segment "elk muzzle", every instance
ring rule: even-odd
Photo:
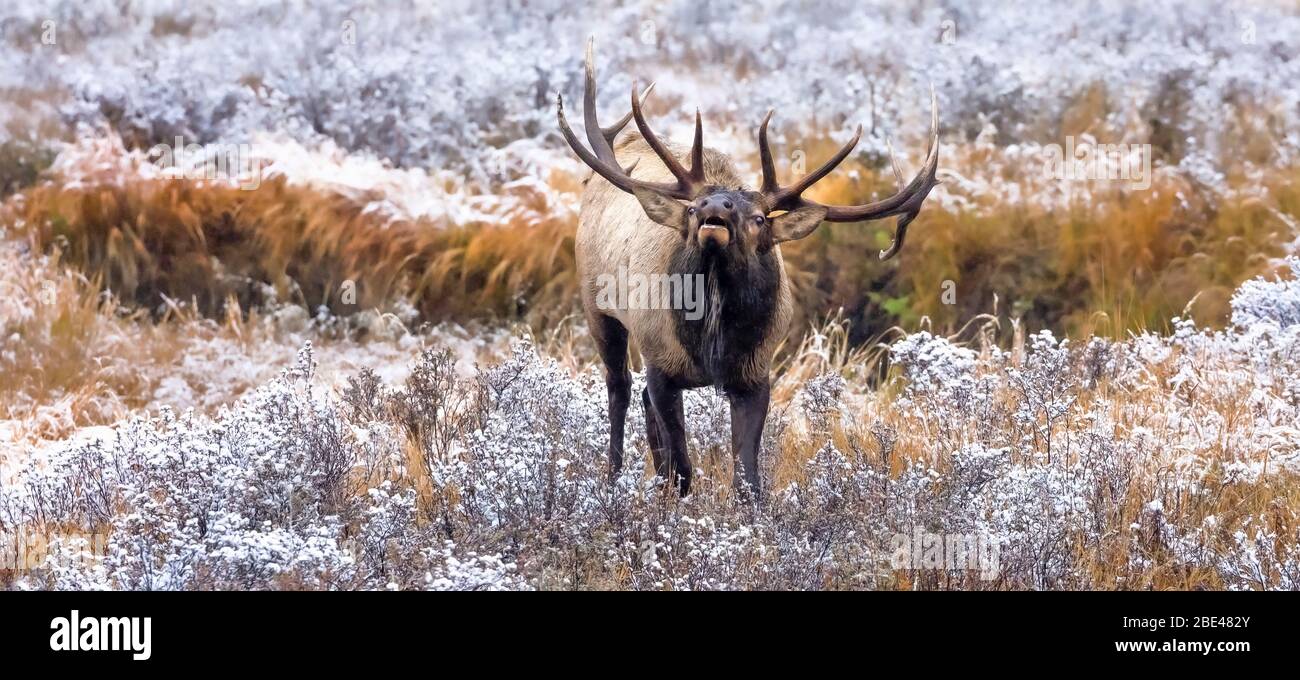
[[[699,203],[696,214],[699,221],[697,236],[699,246],[703,249],[714,247],[721,249],[726,248],[731,240],[731,229],[736,217],[735,204],[731,199],[721,196],[703,198]]]

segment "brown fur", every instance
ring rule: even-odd
[[[627,329],[646,362],[692,384],[708,384],[705,370],[693,362],[675,335],[673,311],[665,309],[599,309],[596,303],[597,278],[603,274],[616,275],[622,265],[629,275],[669,273],[669,260],[683,240],[679,232],[649,220],[637,199],[593,173],[586,182],[576,240],[576,258],[579,290],[592,332],[599,333],[602,324],[596,323],[600,314],[614,317]],[[748,358],[743,372],[749,380],[766,381],[772,357],[781,339],[785,337],[792,315],[792,296],[778,247],[774,247],[780,276],[779,292],[771,325],[761,346]],[[616,157],[623,167],[636,163],[632,176],[641,180],[671,182],[674,176],[638,133],[628,133],[615,146]],[[744,186],[731,160],[717,150],[704,149],[705,173],[708,184],[736,188]],[[685,164],[688,151],[670,143],[670,151]]]

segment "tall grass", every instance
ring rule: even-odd
[[[63,248],[63,262],[102,280],[106,288],[128,303],[158,310],[170,299],[192,304],[204,315],[223,316],[227,300],[235,299],[243,310],[275,301],[299,303],[313,310],[322,305],[341,315],[371,308],[387,309],[409,299],[427,320],[493,316],[528,319],[542,324],[569,311],[573,298],[572,224],[560,218],[529,220],[527,226],[482,224],[446,227],[421,220],[391,221],[344,196],[290,185],[279,177],[253,191],[186,180],[164,181],[142,180],[82,187],[47,184],[32,189],[8,207],[21,235],[38,251]]]
[[[880,263],[874,253],[889,242],[892,223],[826,225],[811,237],[785,249],[807,308],[819,314],[843,307],[854,328],[854,342],[862,342],[895,325],[916,329],[924,318],[936,329],[950,334],[978,314],[997,311],[1006,322],[1016,317],[1033,328],[1048,328],[1073,336],[1094,333],[1117,338],[1141,329],[1165,330],[1170,318],[1187,308],[1200,324],[1220,327],[1227,321],[1229,296],[1238,283],[1268,270],[1297,234],[1294,219],[1300,203],[1300,168],[1286,168],[1268,176],[1228,178],[1237,187],[1259,187],[1251,191],[1216,192],[1179,175],[1157,174],[1149,191],[1103,186],[1087,187],[1087,193],[1062,205],[1037,205],[1031,193],[1042,180],[1023,176],[1034,170],[1021,167],[1008,179],[1029,194],[1028,198],[951,207],[929,204],[910,228],[907,244],[893,262]],[[825,182],[817,197],[828,202],[859,202],[894,190],[889,173],[860,172],[858,182],[842,178]],[[986,161],[987,153],[974,148],[947,156],[957,172]]]
[[[281,177],[254,191],[180,180],[72,187],[46,182],[8,204],[9,217],[38,252],[61,248],[63,262],[100,281],[124,302],[154,310],[165,308],[167,299],[193,303],[202,313],[219,318],[232,297],[245,311],[275,299],[343,314],[411,302],[426,321],[476,318],[520,320],[545,329],[577,310],[573,262],[574,221],[569,214],[530,213],[529,218],[460,225],[435,224],[423,219],[392,221],[343,195],[288,184]],[[1020,200],[969,207],[929,204],[911,229],[907,246],[894,261],[881,263],[874,254],[888,242],[891,223],[829,225],[786,249],[800,314],[795,326],[797,338],[809,322],[844,309],[856,345],[895,325],[915,329],[924,318],[937,330],[952,332],[975,315],[990,312],[1070,334],[1095,332],[1116,337],[1143,328],[1159,329],[1194,300],[1190,312],[1201,323],[1220,326],[1226,319],[1228,294],[1241,281],[1264,271],[1293,237],[1288,218],[1300,204],[1300,171],[1290,169],[1264,178],[1263,196],[1212,193],[1182,178],[1159,175],[1149,192],[1094,188],[1086,199],[1055,207]],[[846,172],[819,188],[818,199],[854,203],[893,189],[892,178],[859,165],[856,182]],[[971,150],[960,162],[981,163],[981,153]]]

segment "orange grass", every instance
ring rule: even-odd
[[[277,178],[254,191],[182,181],[131,181],[122,186],[67,188],[50,183],[32,189],[6,209],[22,235],[40,252],[62,247],[64,262],[101,281],[126,303],[157,310],[168,299],[194,303],[203,314],[219,317],[230,296],[247,310],[273,298],[347,313],[410,301],[427,321],[475,318],[517,319],[546,328],[577,310],[573,268],[573,220],[568,216],[447,227],[418,220],[388,222],[346,197],[289,185]],[[1034,327],[1049,327],[1072,334],[1094,331],[1117,337],[1132,329],[1160,328],[1195,297],[1191,312],[1199,322],[1218,325],[1226,321],[1227,300],[1238,282],[1264,271],[1292,233],[1285,217],[1300,205],[1300,174],[1293,170],[1267,177],[1268,198],[1218,199],[1182,180],[1159,179],[1152,192],[1110,192],[1057,209],[1003,203],[965,211],[928,206],[911,228],[907,245],[895,260],[882,263],[874,255],[888,241],[892,223],[826,225],[811,238],[785,248],[802,314],[795,326],[798,335],[810,320],[844,309],[858,343],[894,325],[913,327],[927,316],[938,329],[950,331],[974,315],[995,308]],[[820,200],[860,201],[893,185],[872,171],[855,183],[842,174],[819,189]],[[355,287],[354,305],[341,296],[349,280]],[[949,289],[956,304],[944,303]]]
[[[572,224],[560,219],[541,220],[526,227],[482,224],[445,228],[422,220],[389,222],[380,214],[363,212],[363,205],[339,195],[291,186],[279,178],[266,181],[255,191],[188,181],[137,181],[72,189],[49,183],[29,190],[21,201],[10,201],[8,220],[23,226],[18,231],[40,252],[61,246],[65,263],[103,280],[106,287],[126,302],[156,310],[169,299],[193,303],[204,315],[221,316],[226,300],[233,297],[244,310],[274,300],[300,303],[311,309],[324,304],[339,314],[392,306],[402,299],[413,301],[426,320],[472,317],[526,318],[541,323],[573,307]],[[343,294],[354,290],[355,301]]]

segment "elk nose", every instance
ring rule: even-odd
[[[734,204],[732,200],[724,198],[713,198],[705,198],[700,207],[704,210],[718,212],[730,211],[734,208]]]

